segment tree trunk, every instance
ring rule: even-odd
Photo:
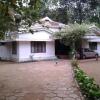
[[[75,42],[73,42],[72,45],[72,58],[74,61],[75,57],[75,51],[76,53],[75,46]]]

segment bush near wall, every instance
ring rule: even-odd
[[[78,64],[77,61],[78,60],[73,60],[72,63],[73,69],[74,67],[75,77],[79,85],[83,95],[84,95],[85,99],[86,100],[100,100],[100,88],[96,83],[95,85],[95,81],[91,78],[90,78],[85,74],[87,73],[85,73],[80,69]]]

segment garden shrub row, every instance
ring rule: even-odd
[[[75,77],[81,90],[81,91],[85,98],[85,100],[100,100],[100,87],[96,84],[95,83],[94,79],[93,79],[89,77],[88,78],[88,74],[87,76],[86,73],[82,71],[79,67],[78,62],[77,64],[77,60],[73,60],[72,63],[72,65],[74,69]]]

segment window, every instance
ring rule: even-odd
[[[89,42],[89,48],[92,50],[97,50],[97,42]]]
[[[85,47],[84,52],[92,52],[94,51],[88,48],[86,48]]]
[[[17,54],[17,42],[12,42],[12,54]]]
[[[90,50],[86,48],[85,47],[84,52],[89,52]]]
[[[46,51],[46,42],[31,42],[31,52],[34,53],[45,53]]]
[[[0,46],[4,46],[5,44],[6,43],[2,42],[1,41]]]

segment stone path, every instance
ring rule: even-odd
[[[58,60],[58,64],[55,63],[55,61],[42,61],[38,62],[22,63],[10,63],[0,62],[0,100],[81,100],[80,93],[74,82],[72,74],[72,69],[70,65],[70,62],[66,60]]]

